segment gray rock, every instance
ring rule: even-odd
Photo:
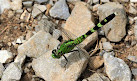
[[[135,22],[134,31],[135,38],[137,41],[137,19]]]
[[[6,50],[0,50],[0,62],[2,63],[6,63],[10,62],[13,57],[12,53]]]
[[[56,28],[53,32],[53,37],[57,39],[61,36],[61,31],[57,29]]]
[[[45,5],[34,4],[34,7],[37,8],[42,12],[43,12],[47,9]]]
[[[4,67],[2,63],[0,63],[0,80],[2,76],[4,71]]]
[[[74,7],[72,12],[70,16],[67,20],[64,28],[67,32],[67,29],[70,36],[70,38],[71,36],[73,40],[74,39],[84,34],[88,31],[95,26],[94,23],[94,18],[90,11],[89,10],[86,5],[87,5],[86,3],[82,2],[78,2],[74,5],[76,6]],[[81,46],[86,48],[86,49],[88,48],[95,43],[95,42],[98,38],[98,35],[96,31],[95,33],[94,33],[85,39],[81,44],[84,46]],[[65,35],[63,37],[65,40]]]
[[[55,59],[51,57],[52,51],[49,51],[38,58],[33,60],[32,65],[33,70],[35,71],[36,75],[42,78],[46,81],[76,81],[81,74],[84,70],[87,65],[89,56],[87,53],[81,50],[79,50],[79,52],[77,52],[69,53],[65,55],[68,60],[68,62],[65,68],[64,65],[66,64],[66,60],[62,57],[59,59]],[[80,56],[79,55],[80,52]]]
[[[102,74],[100,73],[95,73],[86,79],[88,80],[86,81],[111,81],[109,79]]]
[[[128,55],[127,59],[131,60],[129,61],[137,62],[137,57],[135,56]]]
[[[117,58],[113,56],[109,53],[106,52],[103,57],[104,57],[104,63],[106,68],[106,72],[109,78],[113,81],[131,81],[131,73],[129,68],[127,64],[121,59]]]
[[[56,48],[59,43],[59,41],[52,37],[50,34],[43,31],[40,31],[34,35],[27,41],[20,46],[18,48],[18,54],[15,60],[15,62],[20,62],[20,64],[22,64],[24,60],[26,55],[29,57],[35,57],[36,58],[43,54],[44,54],[49,50],[53,49],[55,46]]]
[[[55,5],[49,10],[51,11],[49,11],[51,16],[57,18],[65,19],[66,20],[70,15],[68,7],[66,3],[66,0],[59,0],[59,1],[55,3]]]
[[[39,15],[46,10],[46,6],[44,5],[34,4],[32,12],[33,19],[34,18]]]
[[[15,81],[20,80],[22,74],[21,65],[20,65],[17,63],[12,62],[9,66],[8,64],[8,66],[3,73],[3,75],[1,81]]]
[[[102,44],[105,51],[112,51],[113,49],[113,47],[110,42],[103,42]]]
[[[104,29],[105,35],[110,41],[115,42],[119,42],[126,34],[126,25],[127,21],[126,14],[124,10],[124,8],[121,4],[114,2],[109,2],[107,3],[102,5],[98,7],[99,20],[102,20],[109,15],[115,12],[119,13],[118,14],[113,20],[108,23],[103,27],[102,26],[103,31]]]
[[[38,23],[39,24],[35,26],[35,31],[37,32],[41,30],[45,30],[44,31],[52,33],[55,28],[56,25],[51,21],[47,20],[49,19],[43,18],[45,19],[41,19]]]
[[[10,1],[8,0],[0,0],[0,14],[3,13],[4,9],[9,9],[10,7]]]
[[[23,2],[23,5],[26,7],[32,7],[33,1],[27,1]]]
[[[39,3],[44,3],[48,1],[49,0],[34,0]]]

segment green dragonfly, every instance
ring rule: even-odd
[[[57,49],[52,50],[52,56],[53,58],[57,58],[58,60],[62,55],[66,60],[67,61],[68,61],[64,54],[76,51],[79,51],[77,50],[73,50],[76,46],[85,40],[86,38],[97,30],[110,21],[117,15],[117,13],[113,13],[111,14],[99,23],[93,28],[92,28],[87,32],[83,35],[79,37],[75,38],[77,39],[72,40],[72,39],[65,41],[57,47]]]

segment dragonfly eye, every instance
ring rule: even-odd
[[[59,55],[57,55],[57,50],[55,48],[52,52],[52,57],[55,58],[59,58]]]

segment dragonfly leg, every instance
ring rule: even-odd
[[[63,55],[64,59],[65,57],[66,62],[67,63],[63,66],[66,67],[68,60],[65,56],[66,55]]]

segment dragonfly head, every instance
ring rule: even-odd
[[[52,57],[55,58],[59,59],[61,56],[56,52],[59,50],[55,49],[53,50],[52,51]]]

